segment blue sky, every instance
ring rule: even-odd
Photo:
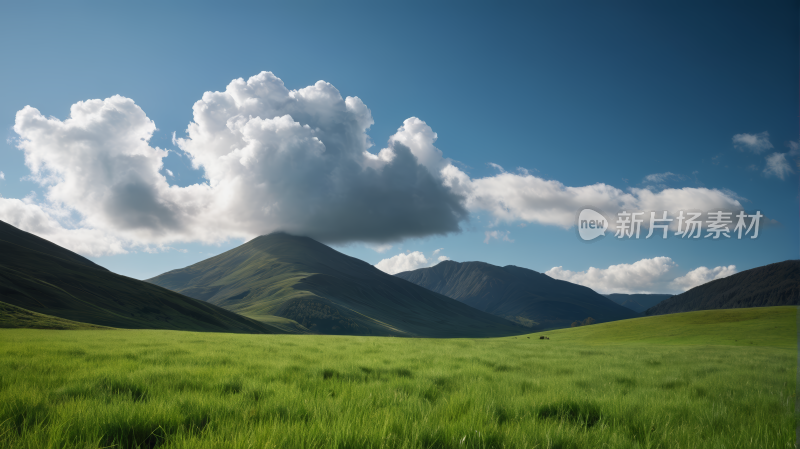
[[[171,136],[186,137],[187,126],[194,120],[192,106],[208,91],[224,91],[232,80],[271,71],[292,91],[325,79],[344,96],[358,96],[369,109],[374,121],[367,132],[377,154],[410,116],[424,121],[437,136],[435,146],[471,179],[492,178],[500,173],[490,162],[513,174],[520,166],[537,178],[575,188],[600,184],[620,189],[715,189],[738,201],[746,211],[759,210],[776,223],[762,227],[758,240],[621,240],[606,237],[594,243],[581,242],[574,229],[522,219],[499,220],[491,211],[470,208],[459,224],[462,231],[392,239],[392,248],[380,253],[351,236],[335,248],[374,264],[402,253],[420,251],[429,265],[442,255],[457,261],[480,260],[499,265],[513,264],[543,272],[559,266],[574,273],[651,259],[651,267],[639,266],[652,288],[613,280],[610,271],[597,278],[572,277],[600,290],[641,291],[677,291],[671,280],[698,268],[734,267],[738,271],[798,257],[798,166],[790,142],[798,142],[798,2],[674,2],[645,5],[641,2],[412,3],[345,2],[239,3],[25,3],[0,5],[0,38],[5,70],[0,71],[0,120],[6,136],[0,144],[0,195],[7,199],[30,197],[28,204],[47,205],[48,184],[33,179],[14,128],[16,113],[29,104],[45,116],[66,120],[74,103],[118,95],[133,100],[157,128],[148,145],[171,151],[162,160],[169,185],[186,187],[207,181]],[[243,239],[235,237],[208,245],[189,236],[171,240],[160,248],[123,245],[124,254],[87,256],[116,272],[142,279],[191,264],[239,245]],[[733,136],[763,134],[772,147],[759,151],[734,147]],[[765,173],[768,156],[783,153],[792,172]],[[57,218],[69,228],[85,218],[78,206]],[[647,175],[673,173],[662,183],[645,182]],[[628,279],[638,273],[633,266],[614,273]],[[508,237],[486,241],[487,231]],[[0,219],[14,223],[8,211]]]

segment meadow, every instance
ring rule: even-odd
[[[537,335],[487,339],[421,339],[303,335],[252,335],[148,330],[60,330],[0,329],[0,447],[9,448],[396,448],[795,448],[795,387],[797,356],[796,306],[692,313],[652,317],[546,332],[551,340],[540,340]]]

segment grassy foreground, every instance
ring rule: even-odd
[[[550,332],[551,341],[522,337],[448,340],[294,335],[252,335],[130,330],[98,331],[0,330],[0,448],[124,447],[221,448],[792,448],[795,444],[796,307],[742,310],[759,317],[732,321],[702,338],[717,345],[700,345],[690,334],[700,332],[707,324],[690,324],[698,317],[671,315]],[[623,343],[603,344],[637,323],[653,333],[644,342],[623,337]],[[679,334],[656,337],[661,320],[675,320],[666,329],[684,328]],[[748,332],[749,339],[728,338]]]

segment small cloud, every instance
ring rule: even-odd
[[[392,249],[393,245],[389,244],[367,244],[366,246],[371,249],[377,252],[378,253],[383,253],[391,249]]]
[[[751,164],[746,168],[749,170],[756,171],[760,169],[755,165],[755,164]]]
[[[508,242],[513,242],[515,241],[509,238],[510,231],[499,231],[495,230],[493,231],[485,231],[485,235],[484,244],[488,244],[491,239],[495,239]]]
[[[713,157],[712,158],[711,160],[713,165],[719,165],[721,161],[722,155],[722,153],[719,154]]]
[[[800,154],[800,144],[798,144],[798,142],[791,141],[786,143],[786,145],[790,150],[789,155],[792,156],[796,156]]]
[[[775,176],[782,180],[783,180],[790,174],[794,173],[786,158],[786,153],[774,153],[766,157],[766,167],[763,171],[766,176]]]
[[[389,274],[393,275],[402,272],[415,270],[417,269],[430,267],[447,260],[452,260],[444,255],[437,256],[444,248],[435,249],[430,258],[426,257],[421,251],[413,251],[408,250],[404,253],[400,253],[394,256],[382,260],[375,265],[375,267]]]
[[[171,177],[174,177],[174,175],[172,171],[168,169],[165,169],[166,173]]]
[[[662,183],[671,178],[676,179],[680,179],[683,177],[670,172],[664,172],[666,173],[651,174],[646,176],[644,179],[645,182]]]
[[[495,163],[493,163],[489,162],[488,165],[496,169],[501,173],[506,173],[506,172],[503,167]]]
[[[741,151],[748,151],[759,154],[774,147],[769,140],[769,133],[765,131],[758,134],[751,134],[743,133],[734,135],[732,139],[734,147],[735,148]]]
[[[375,265],[375,267],[389,274],[393,275],[402,272],[414,270],[428,266],[429,262],[422,252],[418,251],[407,253],[401,253],[389,258],[382,260]]]
[[[0,173],[0,180],[4,180],[5,178],[5,176],[3,172],[1,170]]]

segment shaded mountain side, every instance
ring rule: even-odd
[[[57,245],[3,223],[0,241],[0,297],[3,302],[33,312],[78,322],[119,328],[154,329],[252,333],[284,333],[276,328],[154,285],[113,273]]]
[[[113,328],[78,322],[30,311],[26,309],[2,302],[0,302],[0,328],[18,328],[41,329],[67,330],[94,329],[113,329]]]
[[[525,329],[508,321],[474,309],[451,299],[385,273],[365,262],[345,255],[310,238],[293,236],[281,232],[259,237],[222,254],[182,269],[170,271],[147,281],[254,318],[268,314],[293,319],[317,333],[357,335],[387,335],[425,337],[476,337],[509,335],[523,333]]]
[[[800,305],[800,260],[785,261],[751,269],[720,279],[709,282],[672,297],[647,310],[645,315],[656,315],[701,310],[760,307],[794,305]]]
[[[0,220],[0,241],[6,241],[27,249],[58,258],[91,268],[107,271],[107,269],[96,264],[88,259],[69,250],[37,236],[17,228]]]
[[[625,294],[615,293],[613,294],[603,295],[616,303],[628,308],[638,313],[642,313],[649,308],[654,306],[662,301],[674,296],[670,294]]]
[[[555,279],[535,271],[514,266],[500,267],[481,262],[464,262],[444,261],[435,266],[397,274],[396,276],[433,291],[450,297],[482,311],[532,326],[544,328],[569,327],[573,321],[582,321],[589,317],[599,322],[611,321],[637,317],[637,313],[616,303],[586,287]]]

